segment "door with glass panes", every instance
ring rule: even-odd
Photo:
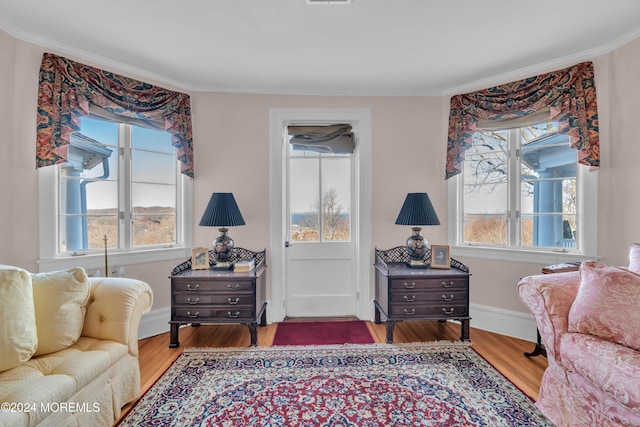
[[[320,132],[331,133],[336,127],[325,126],[304,127],[289,127],[286,144],[287,182],[286,275],[286,317],[330,317],[355,315],[357,311],[357,292],[355,280],[355,240],[353,233],[357,229],[352,209],[354,202],[354,153],[353,134],[350,126],[334,131],[343,135],[332,141],[321,141],[319,145],[311,143],[315,137],[308,134],[299,137],[295,129],[311,132],[318,127]]]

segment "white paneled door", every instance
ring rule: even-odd
[[[335,152],[306,147],[302,148],[291,143],[289,132],[285,132],[286,170],[286,208],[285,267],[286,317],[356,316],[358,309],[358,291],[355,235],[358,225],[357,217],[353,214],[354,196],[357,192],[354,170],[354,160],[357,152]]]

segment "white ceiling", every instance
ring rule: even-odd
[[[460,93],[570,65],[609,51],[640,36],[640,0],[354,0],[348,5],[308,5],[302,0],[0,0],[0,28],[15,37],[60,53],[152,79],[189,91],[347,95],[439,95]]]

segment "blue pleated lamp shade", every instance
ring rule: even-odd
[[[201,226],[213,226],[224,227],[245,225],[245,222],[232,193],[213,193],[202,217],[199,224]]]
[[[220,234],[213,242],[213,250],[215,258],[215,268],[227,269],[231,267],[231,260],[235,245],[233,240],[228,236],[226,227],[246,225],[232,193],[213,193],[202,217],[199,224],[201,226],[215,226],[219,227]]]
[[[420,226],[421,225],[441,225],[427,193],[408,193],[399,214],[396,220],[395,224],[400,225]]]
[[[429,225],[439,225],[440,223],[433,207],[427,193],[409,193],[407,196],[395,223],[399,225],[408,225],[412,226],[412,235],[406,240],[406,246],[409,258],[409,267],[423,267],[427,265],[425,259],[428,249],[428,241],[420,234],[421,228],[418,226]]]

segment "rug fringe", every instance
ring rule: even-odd
[[[424,348],[439,347],[459,347],[468,348],[473,344],[469,341],[453,341],[439,340],[439,341],[404,343],[384,344],[380,343],[370,344],[343,344],[321,345],[305,345],[283,346],[259,347],[225,347],[221,348],[209,347],[189,347],[184,349],[182,353],[201,352],[230,352],[245,351],[249,352],[254,351],[305,350],[339,349],[354,348],[368,349],[383,348],[395,348],[418,347]]]

